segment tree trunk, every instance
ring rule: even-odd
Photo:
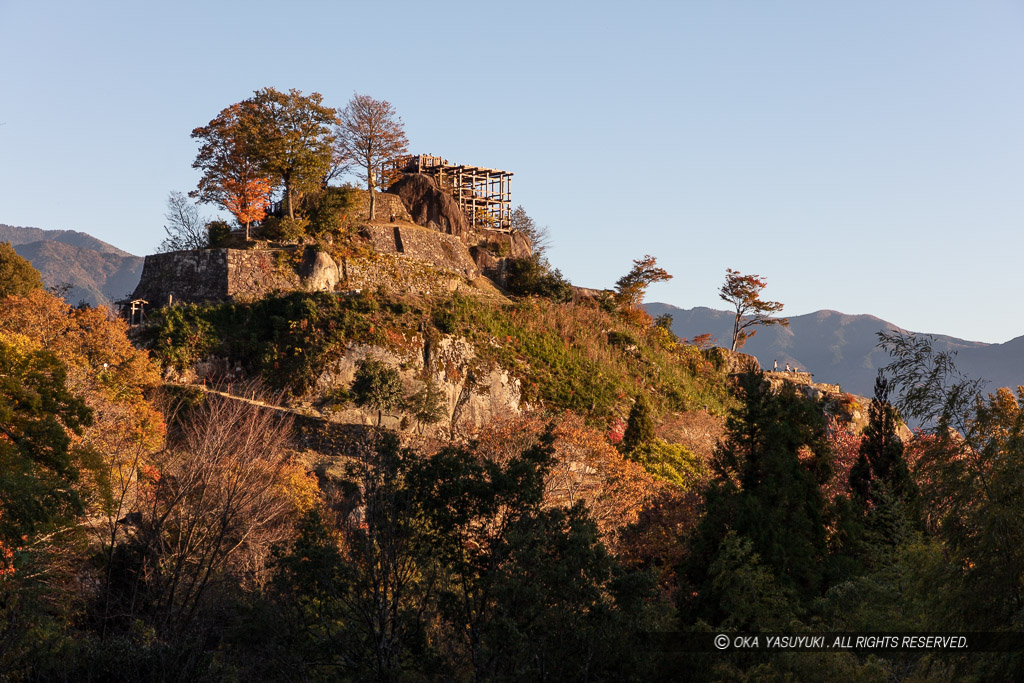
[[[372,167],[368,167],[367,180],[367,185],[369,196],[369,215],[368,220],[373,220],[375,213],[375,202],[374,189],[376,182],[376,178],[374,173]]]
[[[292,189],[291,184],[287,178],[285,184],[286,198],[288,207],[289,219],[294,220],[293,204],[292,199]]]
[[[734,328],[732,338],[732,342],[731,351],[735,352],[737,348],[737,344],[739,336],[740,315],[738,313],[734,322]]]

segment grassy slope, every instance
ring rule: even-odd
[[[703,409],[720,415],[729,402],[724,372],[695,348],[678,344],[662,330],[635,324],[592,303],[561,304],[531,297],[506,304],[459,296],[427,297],[397,297],[381,293],[350,296],[319,293],[294,293],[247,304],[226,303],[213,305],[175,307],[154,315],[156,326],[150,330],[150,346],[162,362],[182,367],[211,354],[227,356],[245,364],[250,372],[262,375],[271,385],[303,395],[320,373],[352,341],[412,351],[422,338],[454,333],[473,343],[482,362],[500,364],[522,381],[524,399],[532,405],[577,411],[595,425],[624,414],[635,395],[645,391],[660,412]]]

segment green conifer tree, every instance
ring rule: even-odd
[[[620,446],[623,453],[628,455],[642,445],[652,442],[655,438],[654,423],[650,404],[646,397],[641,394],[636,399],[631,409]]]
[[[714,600],[709,569],[717,560],[724,539],[730,531],[748,539],[764,567],[770,571],[781,591],[791,593],[805,603],[818,596],[824,585],[826,548],[821,483],[829,477],[831,465],[821,407],[799,394],[788,384],[776,394],[760,373],[750,373],[739,378],[740,405],[727,420],[727,437],[712,460],[713,477],[706,492],[706,513],[692,541],[685,572],[696,588],[697,600],[686,607],[695,615],[719,623],[727,617]]]

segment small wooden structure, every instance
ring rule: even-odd
[[[115,302],[120,308],[122,316],[127,316],[130,328],[143,324],[146,320],[144,308],[149,302],[140,298],[122,300]]]
[[[476,166],[451,164],[447,159],[431,155],[414,155],[397,159],[394,169],[406,173],[422,173],[433,177],[439,186],[449,190],[473,227],[485,227],[501,230],[509,230],[511,226],[510,184],[513,173],[507,171]]]

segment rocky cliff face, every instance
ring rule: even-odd
[[[381,425],[402,431],[420,433],[441,438],[462,435],[496,418],[520,413],[520,382],[500,367],[481,364],[472,346],[463,339],[447,335],[433,341],[417,337],[409,340],[403,352],[355,343],[317,379],[314,393],[324,395],[338,389],[347,389],[352,383],[360,361],[370,356],[399,370],[407,396],[418,391],[429,377],[444,394],[445,416],[435,424],[419,424],[401,411],[383,415]],[[375,425],[378,419],[377,413],[347,404],[333,415],[332,420],[343,423]]]
[[[514,259],[529,258],[532,253],[532,246],[528,237],[520,232],[507,233],[495,230],[484,229],[472,234],[470,253],[478,269],[484,275],[500,285],[505,286],[510,262]]]
[[[376,427],[380,418],[380,426],[413,435],[443,439],[464,436],[494,420],[520,414],[527,407],[521,403],[521,382],[498,365],[481,362],[471,344],[460,337],[445,335],[432,338],[412,335],[387,348],[353,342],[328,365],[305,395],[290,399],[277,409],[311,418],[322,418],[333,424]],[[330,397],[346,394],[353,382],[360,362],[367,358],[378,360],[397,371],[403,383],[403,396],[408,397],[416,393],[429,380],[442,394],[441,419],[432,423],[418,423],[411,411],[400,406],[380,417],[375,410],[357,407],[352,401],[336,402]],[[227,358],[214,356],[205,359],[180,372],[171,367],[165,368],[165,379],[176,383],[227,387],[244,386],[251,379],[240,364],[232,364]]]

